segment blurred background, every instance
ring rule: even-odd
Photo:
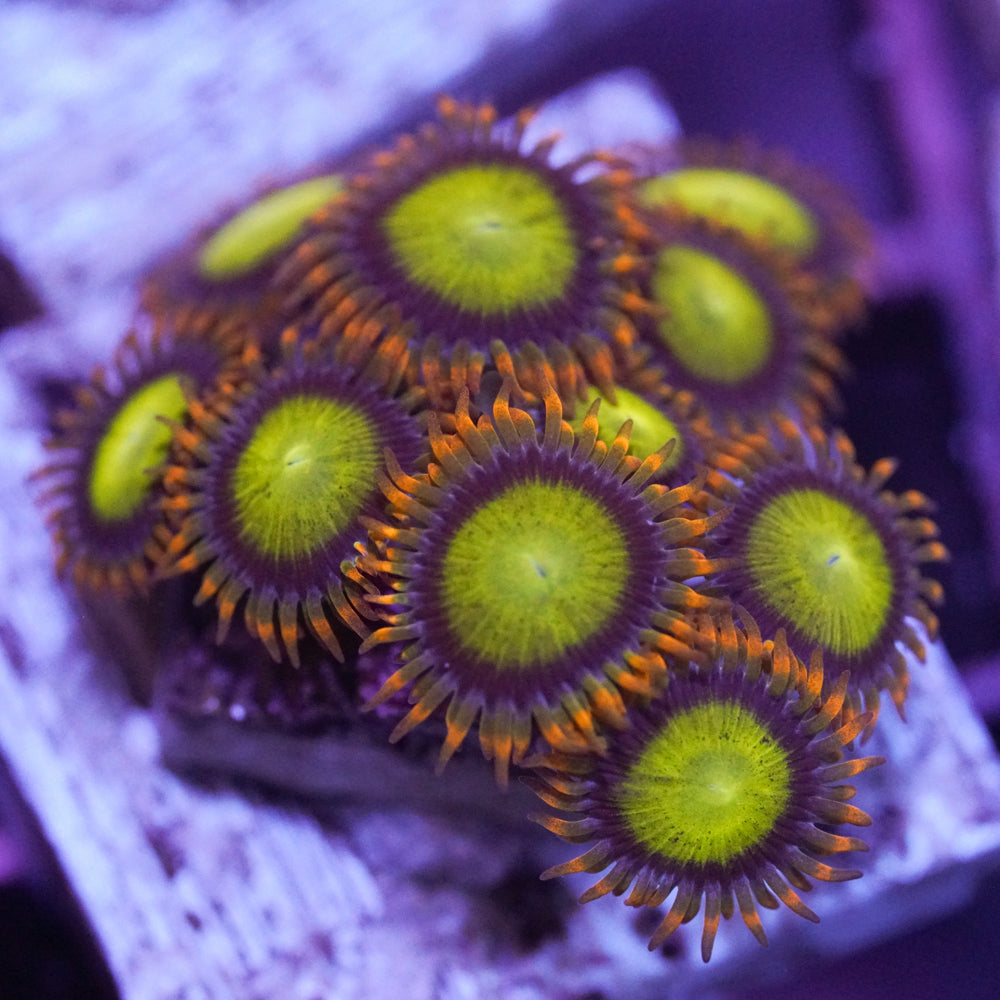
[[[106,350],[107,329],[124,329],[136,280],[151,261],[271,172],[282,173],[361,138],[376,138],[426,117],[436,90],[491,99],[504,114],[544,101],[603,73],[641,69],[685,134],[753,138],[828,171],[849,191],[874,227],[878,248],[869,321],[844,344],[854,374],[844,387],[843,423],[866,466],[886,454],[901,460],[891,487],[920,489],[938,501],[937,519],[953,560],[940,574],[948,599],[941,613],[943,640],[994,740],[1000,735],[1000,330],[996,276],[1000,107],[1000,4],[993,0],[651,0],[480,3],[349,3],[195,0],[55,2],[8,0],[0,6],[0,321],[8,366],[49,350],[36,331],[73,324],[81,374]],[[0,764],[0,999],[11,1000],[109,999],[117,995],[77,902],[9,770]],[[1000,876],[986,876],[964,909],[853,954],[755,991],[733,992],[748,998],[825,997],[993,998],[1000,982]],[[0,641],[12,663],[19,657],[17,630],[1,619]],[[312,80],[312,89],[283,91],[290,70]],[[135,87],[145,94],[138,107],[125,98]],[[120,151],[113,163],[99,154],[111,144]]]

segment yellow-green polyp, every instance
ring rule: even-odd
[[[687,211],[739,230],[749,237],[764,239],[772,245],[788,250],[800,257],[808,256],[816,247],[819,237],[817,224],[812,214],[800,202],[774,183],[746,172],[719,168],[701,168],[691,167],[654,177],[642,184],[641,199],[649,205],[679,204]]]
[[[163,461],[166,454],[171,434],[170,429],[159,417],[180,420],[186,410],[186,399],[177,375],[170,372],[141,387],[125,401],[113,419],[95,451],[88,481],[88,497],[91,508],[97,517],[105,521],[121,521],[136,514],[148,497],[152,479],[147,470]]]
[[[704,579],[718,569],[711,559],[686,544],[708,531],[708,523],[683,507],[690,487],[671,489],[651,481],[660,466],[658,454],[641,461],[627,454],[627,428],[611,449],[600,440],[595,407],[578,438],[563,420],[562,400],[547,384],[541,429],[529,413],[509,405],[514,380],[506,379],[494,400],[492,418],[471,419],[468,392],[463,391],[455,416],[458,440],[444,433],[436,419],[429,424],[430,448],[442,463],[423,480],[397,472],[382,491],[390,500],[389,523],[369,522],[370,554],[360,564],[380,605],[400,608],[361,645],[362,655],[375,644],[404,642],[395,670],[368,704],[376,707],[410,684],[412,707],[391,733],[394,741],[425,721],[447,700],[447,734],[438,760],[443,767],[476,726],[481,747],[502,785],[538,736],[552,746],[601,748],[601,729],[625,725],[625,693],[648,697],[667,668],[659,647],[674,656],[702,660],[705,640],[682,619],[682,609],[706,600],[684,581],[696,575]]]
[[[390,249],[413,284],[429,289],[453,306],[476,315],[504,314],[557,300],[564,294],[577,262],[574,235],[561,203],[545,182],[529,169],[499,164],[460,166],[430,178],[403,197],[389,211],[383,222]]]
[[[361,408],[317,396],[299,395],[284,401],[264,417],[253,433],[235,468],[233,491],[241,537],[255,549],[281,562],[311,554],[342,532],[356,515],[371,489],[380,460],[377,434]]]
[[[760,598],[788,619],[807,639],[839,654],[857,654],[867,649],[882,632],[893,600],[893,575],[880,534],[859,509],[818,489],[792,489],[765,502],[750,527],[747,540],[747,566]]]
[[[668,309],[668,315],[658,323],[658,334],[679,365],[696,378],[719,383],[734,384],[749,380],[759,373],[769,360],[773,339],[772,323],[766,305],[751,283],[715,257],[689,246],[672,245],[659,254],[652,281],[655,300]]]
[[[662,468],[666,470],[677,467],[684,457],[684,442],[676,424],[662,411],[635,392],[616,386],[617,403],[613,404],[594,387],[588,389],[585,405],[587,408],[596,398],[601,398],[599,439],[609,446],[613,443],[622,425],[628,420],[632,420],[632,428],[629,440],[629,453],[643,460],[671,440],[675,442],[673,449],[664,461]],[[578,416],[570,422],[576,434],[580,434],[586,414],[582,409]]]
[[[678,714],[656,735],[626,773],[621,792],[621,811],[635,839],[652,851],[681,863],[724,864],[762,842],[783,812],[789,797],[791,775],[785,750],[753,712],[736,702],[720,701],[698,705]]]
[[[458,529],[449,544],[444,563],[444,603],[453,635],[471,656],[493,663],[497,670],[526,670],[561,656],[599,631],[618,610],[629,567],[628,548],[613,516],[597,501],[569,484],[532,482],[515,485],[474,512]]]
[[[761,945],[768,942],[757,906],[773,909],[781,902],[806,919],[818,921],[798,892],[812,888],[811,879],[837,883],[861,877],[861,871],[835,867],[824,860],[831,855],[868,849],[862,840],[830,829],[841,824],[870,825],[870,817],[849,803],[855,788],[836,783],[884,763],[878,756],[844,761],[844,752],[870,719],[865,713],[844,723],[840,718],[847,687],[846,674],[824,692],[823,656],[813,656],[803,678],[790,657],[783,633],[777,633],[770,653],[723,612],[715,617],[718,638],[731,647],[710,670],[677,671],[653,699],[630,706],[630,726],[608,733],[601,755],[559,751],[536,759],[537,779],[528,781],[549,807],[572,816],[537,816],[543,826],[572,843],[589,845],[581,855],[546,870],[543,880],[582,872],[606,874],[580,896],[584,903],[608,894],[625,895],[627,905],[658,907],[674,896],[648,946],[655,950],[679,928],[703,912],[702,960],[709,961],[720,922],[738,913]]]
[[[210,281],[222,281],[241,277],[253,271],[292,240],[307,218],[338,194],[342,188],[341,178],[335,174],[310,179],[268,194],[249,206],[220,228],[208,241],[199,253],[198,266],[202,277]]]

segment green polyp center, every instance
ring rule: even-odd
[[[273,560],[285,562],[312,554],[336,538],[351,523],[374,486],[374,476],[379,464],[380,442],[369,416],[356,406],[320,396],[305,394],[282,400],[260,420],[237,463],[231,487],[242,541]]]
[[[110,423],[95,452],[88,483],[88,495],[90,506],[97,517],[105,521],[120,521],[133,516],[147,499],[153,481],[148,470],[164,461],[171,437],[170,427],[157,418],[161,416],[176,421],[181,420],[188,406],[177,374],[170,373],[157,378],[132,394],[122,405]]]
[[[653,275],[652,287],[655,300],[668,309],[667,316],[658,323],[659,334],[678,365],[696,378],[731,385],[751,379],[766,365],[771,352],[773,336],[770,315],[765,303],[752,285],[739,274],[713,256],[687,246],[673,245],[659,254]]]
[[[457,167],[428,179],[397,201],[382,222],[391,252],[411,282],[432,292],[453,306],[476,315],[496,315],[555,302],[564,296],[577,263],[578,250],[565,208],[544,180],[531,169],[498,164]]]
[[[803,204],[777,185],[753,174],[717,168],[687,168],[652,178],[643,184],[640,197],[648,205],[678,204],[693,214],[713,219],[723,225],[734,228],[751,237],[763,239],[773,245],[790,251],[800,257],[808,256],[816,247],[819,237],[817,222]]]
[[[632,835],[643,848],[681,863],[701,865],[726,863],[760,843],[781,816],[790,796],[791,774],[788,755],[781,744],[751,710],[733,701],[712,701],[684,710],[669,720],[626,771],[618,796],[618,808]]]
[[[790,489],[768,501],[753,520],[747,535],[746,562],[757,595],[775,612],[822,648],[841,654],[861,653],[881,633],[893,600],[893,577],[883,540],[867,516],[853,506],[818,489]]]
[[[613,404],[594,387],[589,387],[585,407],[571,423],[576,435],[581,432],[587,408],[598,398],[602,400],[598,414],[599,422],[598,438],[610,446],[614,440],[622,424],[630,418],[633,422],[628,453],[643,460],[671,439],[675,440],[675,446],[661,468],[672,469],[682,461],[684,449],[683,439],[676,425],[661,411],[640,396],[628,390],[616,386],[617,405]]]
[[[242,211],[218,230],[203,247],[198,257],[198,266],[201,277],[209,281],[223,281],[240,277],[250,273],[287,244],[296,235],[307,218],[338,194],[342,188],[342,179],[334,174],[311,179],[268,194]]]
[[[443,563],[442,600],[450,630],[466,653],[501,670],[518,670],[552,662],[602,629],[620,608],[630,563],[623,533],[604,505],[572,485],[533,481],[512,486],[481,507],[460,524],[449,541]]]

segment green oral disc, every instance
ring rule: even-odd
[[[556,301],[563,296],[577,263],[577,250],[564,209],[551,189],[534,173],[511,165],[461,166],[430,179],[400,199],[382,222],[392,252],[413,284],[428,289],[453,306],[476,315],[503,314]]]
[[[687,168],[652,178],[642,185],[641,198],[648,205],[678,204],[691,213],[716,220],[720,224],[734,228],[749,236],[763,239],[773,245],[790,251],[803,258],[814,250],[818,241],[818,228],[814,217],[802,204],[776,185],[761,178],[743,172],[716,168]]]
[[[747,543],[747,562],[756,591],[766,603],[812,641],[839,654],[852,654],[866,649],[882,630],[892,601],[892,573],[881,537],[864,515],[845,502],[814,489],[795,489],[779,494],[760,510],[750,528]]]
[[[618,610],[628,571],[628,552],[620,529],[603,505],[570,485],[528,482],[511,487],[467,518],[451,538],[443,564],[442,598],[451,631],[466,652],[503,670],[525,669],[552,661],[598,632]]]
[[[676,715],[654,737],[626,773],[618,805],[634,838],[646,849],[682,863],[723,864],[759,843],[780,817],[789,798],[791,775],[786,752],[752,712],[735,702],[723,701],[698,705]]]
[[[310,555],[332,540],[349,525],[374,485],[374,475],[379,463],[380,446],[369,417],[359,408],[318,396],[300,395],[281,402],[260,421],[237,464],[233,480],[233,494],[242,541],[279,562]]]
[[[666,248],[658,257],[652,284],[655,300],[669,310],[658,326],[660,336],[679,364],[695,377],[717,383],[734,384],[750,379],[765,366],[770,355],[773,336],[768,310],[753,286],[736,272],[712,256],[686,246],[677,245]]]
[[[171,436],[170,428],[156,417],[161,416],[178,421],[184,416],[187,404],[178,377],[174,374],[166,374],[142,387],[126,400],[112,420],[96,450],[88,483],[89,504],[97,517],[105,521],[121,521],[133,516],[147,499],[152,482],[147,470],[161,463],[166,455]]]
[[[662,468],[671,469],[677,466],[682,459],[684,450],[683,439],[675,423],[658,409],[635,393],[616,386],[617,405],[611,404],[595,387],[589,387],[585,405],[571,424],[575,433],[580,434],[587,408],[598,398],[602,400],[598,414],[599,422],[599,439],[610,446],[617,435],[619,429],[625,421],[631,419],[633,423],[628,453],[643,460],[673,438],[676,445]]]
[[[241,212],[219,229],[202,248],[198,258],[198,265],[201,276],[208,281],[223,281],[241,277],[251,272],[288,243],[296,235],[307,218],[337,195],[343,187],[339,176],[331,175],[311,179],[268,194]]]

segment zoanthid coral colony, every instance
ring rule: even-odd
[[[884,692],[903,713],[911,661],[935,633],[941,590],[918,566],[946,557],[922,494],[884,490],[893,462],[862,469],[845,434],[829,424],[843,370],[838,341],[861,314],[865,225],[829,185],[771,153],[694,143],[664,146],[635,161],[601,150],[556,167],[553,138],[527,143],[528,111],[501,122],[493,108],[444,98],[437,118],[340,174],[325,166],[221,220],[146,281],[141,317],[111,364],[82,386],[47,444],[56,457],[37,473],[58,552],[57,566],[82,593],[137,599],[182,582],[185,599],[164,603],[206,650],[238,643],[270,654],[247,658],[305,682],[318,662],[335,662],[341,697],[389,722],[393,742],[418,728],[438,744],[439,769],[475,740],[503,785],[516,772],[555,810],[538,821],[586,852],[542,875],[606,872],[582,899],[625,893],[631,906],[670,904],[649,945],[656,947],[703,908],[702,957],[709,959],[720,920],[735,914],[766,944],[760,910],[784,905],[813,920],[798,892],[859,875],[819,859],[866,846],[837,827],[869,823],[841,782],[882,762],[853,754],[854,739],[872,735]]]

